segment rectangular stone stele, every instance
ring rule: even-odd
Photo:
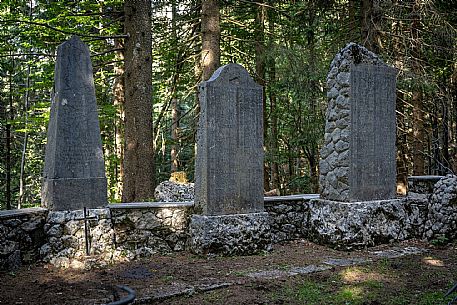
[[[263,91],[261,86],[255,83],[244,68],[237,64],[229,64],[218,69],[208,81],[202,83],[200,87],[200,116],[195,175],[195,202],[196,212],[208,215],[218,215],[260,212],[264,211],[263,202]]]
[[[349,193],[350,201],[363,201],[391,199],[396,197],[396,118],[395,113],[396,91],[396,70],[390,67],[377,65],[360,64],[351,66],[350,82],[351,88],[351,123],[349,183]]]
[[[107,188],[101,139],[95,94],[92,66],[88,47],[78,37],[74,36],[58,47],[55,68],[55,84],[48,129],[42,189],[42,205],[52,210],[76,210],[84,207],[93,208],[107,205]]]

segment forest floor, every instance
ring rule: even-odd
[[[126,285],[136,291],[137,299],[136,304],[372,304],[447,304],[457,293],[444,299],[444,295],[457,281],[457,243],[437,247],[418,241],[410,241],[350,252],[338,251],[302,240],[275,245],[271,252],[245,257],[198,257],[185,252],[126,263],[111,265],[102,269],[88,270],[61,270],[48,265],[26,266],[14,273],[0,273],[0,304],[102,304],[112,301],[115,294],[124,295],[114,286]]]

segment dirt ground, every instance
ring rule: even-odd
[[[137,304],[338,304],[341,299],[347,304],[425,304],[422,299],[432,297],[430,305],[457,281],[457,244],[437,247],[417,241],[412,241],[349,252],[337,251],[302,240],[274,245],[273,251],[253,256],[239,257],[200,257],[184,252],[166,256],[158,256],[138,261],[112,265],[103,269],[90,270],[64,270],[45,265],[26,266],[14,273],[0,273],[0,304],[103,304],[111,301],[118,292],[116,285],[126,285],[136,291]],[[328,265],[327,270],[306,274],[286,273],[294,267],[321,266],[327,259],[351,259],[357,266]],[[427,252],[394,258],[383,258],[375,255],[374,251],[415,247]],[[252,276],[253,272],[274,270],[265,277]],[[395,303],[389,295],[400,300]]]

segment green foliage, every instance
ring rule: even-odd
[[[449,244],[450,240],[444,235],[440,235],[430,241],[431,243],[432,244],[436,246],[444,246],[448,244]]]
[[[57,46],[74,34],[80,35],[89,46],[91,52],[108,182],[109,200],[116,203],[120,200],[123,129],[121,104],[112,91],[123,65],[121,55],[123,43],[123,0],[94,1],[43,1],[7,0],[0,3],[0,33],[3,42],[0,46],[0,161],[0,210],[6,206],[6,155],[10,156],[11,191],[13,207],[21,200],[22,206],[31,206],[40,204],[40,187],[50,103],[53,86],[54,60]],[[360,28],[362,13],[359,2],[355,1],[352,13],[348,1],[231,1],[221,1],[221,63],[237,62],[243,65],[255,79],[265,83],[265,165],[269,188],[279,187],[283,194],[317,192],[319,149],[322,141],[326,103],[326,77],[330,63],[336,52],[350,41],[364,43]],[[406,137],[405,149],[410,168],[412,132],[414,124],[412,100],[415,93],[420,92],[423,98],[424,126],[428,137],[423,140],[428,173],[443,173],[456,164],[456,127],[457,110],[455,101],[456,87],[456,39],[457,11],[451,1],[421,2],[418,10],[412,10],[412,3],[380,2],[379,10],[381,18],[375,28],[379,30],[380,56],[388,63],[398,68],[399,137]],[[178,169],[184,171],[191,182],[194,178],[195,145],[198,114],[197,88],[200,81],[199,67],[201,47],[200,34],[200,9],[198,0],[172,1],[152,1],[153,75],[152,81],[156,181],[168,180],[171,169],[171,147],[177,147]],[[178,138],[172,139],[172,112],[171,101],[177,99],[179,115]],[[419,16],[420,37],[412,37],[411,21]],[[22,156],[25,161],[23,170],[24,194],[19,198]],[[10,127],[12,132],[10,150],[6,146],[6,131]],[[263,64],[265,75],[257,75],[259,64]]]
[[[43,169],[46,128],[48,123],[50,102],[53,86],[55,48],[73,34],[78,34],[88,43],[92,54],[102,53],[113,48],[112,41],[98,38],[105,35],[119,34],[119,21],[113,20],[111,12],[118,11],[122,6],[122,1],[106,1],[102,2],[84,1],[54,1],[50,3],[42,1],[2,1],[0,8],[0,23],[2,27],[1,34],[5,43],[0,46],[0,57],[1,83],[0,100],[2,104],[0,115],[0,131],[2,135],[0,173],[2,177],[2,185],[0,189],[0,209],[5,208],[6,192],[3,182],[6,175],[6,126],[9,122],[12,128],[11,141],[11,182],[12,208],[16,207],[19,202],[21,159],[25,160],[23,169],[24,193],[22,200],[22,207],[35,206],[40,204],[41,174]],[[100,118],[112,115],[112,101],[107,92],[112,84],[112,66],[106,64],[100,65],[113,59],[113,53],[92,56],[93,60],[97,98],[100,105]],[[113,125],[113,117],[108,121],[101,120],[102,135],[105,135],[109,127]],[[25,143],[27,148],[23,154]]]

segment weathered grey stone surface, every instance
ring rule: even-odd
[[[93,74],[89,51],[88,47],[77,37],[73,35],[71,39],[58,47],[55,69],[55,91],[51,106],[51,111],[48,132],[42,190],[42,205],[52,210],[73,210],[85,207],[99,207],[107,204],[107,190],[102,147],[93,79]]]
[[[286,270],[282,269],[278,269],[259,271],[251,272],[246,275],[249,277],[260,279],[275,279],[279,278],[300,275],[304,275],[324,271],[332,269],[332,267],[324,265],[309,265],[301,267],[293,267]]]
[[[368,263],[372,261],[370,259],[362,258],[330,258],[323,261],[324,264],[334,266],[345,267],[350,266],[367,264]]]
[[[171,181],[162,181],[155,189],[155,200],[163,202],[179,202],[181,201],[186,202],[194,200],[194,183],[183,183]]]
[[[244,68],[237,64],[229,64],[218,69],[208,81],[202,83],[200,87],[200,116],[195,177],[195,196],[196,211],[208,215],[218,215],[263,212],[263,142],[262,87],[255,83]]]
[[[430,200],[427,221],[425,225],[425,237],[429,239],[441,238],[445,238],[448,240],[453,240],[457,238],[457,176],[453,175],[448,175],[435,184],[433,193]]]
[[[3,211],[0,214],[0,270],[16,270],[24,263],[32,263],[39,260],[39,253],[38,249],[43,245],[45,241],[44,226],[47,210],[40,208],[31,208],[30,209]]]
[[[41,255],[45,261],[61,267],[89,268],[119,261],[127,261],[138,258],[184,250],[188,241],[190,249],[200,254],[208,253],[228,255],[247,254],[269,249],[270,243],[304,238],[339,249],[363,248],[389,242],[422,237],[433,239],[444,237],[448,240],[455,239],[457,230],[457,177],[449,175],[438,182],[432,195],[431,201],[407,197],[403,199],[352,203],[307,199],[303,196],[281,197],[281,201],[271,200],[265,204],[266,213],[217,216],[194,216],[195,223],[189,226],[189,217],[193,206],[192,202],[160,203],[135,203],[110,205],[108,209],[89,209],[89,215],[97,218],[88,221],[91,241],[91,257],[85,256],[83,211],[49,211],[39,208],[10,211],[0,211],[0,269],[17,269],[21,263],[37,262]],[[393,257],[415,252],[413,248],[399,251],[373,253],[378,256]],[[266,272],[265,277],[278,275]],[[291,269],[292,274],[301,272]]]
[[[367,247],[390,242],[404,240],[422,236],[424,226],[427,216],[427,212],[414,202],[411,202],[406,199],[392,199],[394,200],[370,201],[348,203],[325,200],[311,200],[309,204],[308,229],[308,239],[315,242],[328,245],[335,248],[348,250]]]
[[[349,197],[350,201],[383,200],[395,198],[396,194],[396,121],[395,117],[396,91],[396,70],[390,67],[361,64],[351,65],[351,94],[350,101],[351,115],[350,140]]]
[[[128,261],[143,257],[149,257],[155,254],[166,254],[171,252],[184,250],[187,238],[188,216],[192,206],[187,204],[155,204],[136,205],[132,207],[125,204],[112,205],[108,208],[98,209],[88,209],[88,222],[90,245],[90,257],[86,256],[84,223],[83,210],[63,211],[50,211],[43,229],[46,235],[46,243],[40,247],[40,252],[43,260],[58,267],[69,268],[92,268],[119,261]]]
[[[387,259],[394,258],[403,257],[403,256],[420,254],[428,251],[426,249],[414,247],[406,247],[404,248],[397,248],[386,250],[379,251],[375,251],[371,252],[378,257],[383,258],[389,258]]]
[[[395,198],[395,70],[386,66],[375,54],[356,44],[350,43],[337,54],[331,64],[330,71],[327,77],[328,90],[327,95],[329,100],[326,116],[324,143],[320,153],[320,186],[321,198],[331,200],[348,202],[353,201],[390,199]]]
[[[278,202],[273,201],[265,202],[265,211],[269,214],[271,233],[272,242],[277,243],[283,241],[292,240],[306,237],[308,234],[308,230],[309,200],[300,200],[288,201],[284,198]]]
[[[189,217],[191,206],[186,205],[182,206],[176,205],[172,207],[154,208],[137,208],[133,209],[127,208],[111,208],[112,217],[115,235],[116,248],[116,252],[122,255],[125,260],[130,260],[140,257],[149,257],[157,253],[162,254],[184,250],[187,236]]]
[[[240,214],[213,216],[197,215],[192,215],[189,227],[189,232],[188,247],[193,253],[205,255],[209,254],[222,255],[245,255],[254,254],[271,249],[271,239],[268,213],[265,212],[261,213]]]
[[[83,210],[63,211],[49,211],[44,228],[46,236],[46,242],[40,249],[40,253],[44,261],[63,268],[89,268],[96,266],[105,265],[113,261],[115,254],[115,250],[113,242],[114,236],[114,232],[109,209],[105,208],[102,209],[87,209],[88,217],[93,218],[87,221],[89,230],[90,248],[90,253],[91,257],[86,257],[85,239],[84,216]]]
[[[413,194],[419,194],[430,195],[433,193],[435,184],[445,176],[437,176],[427,175],[425,176],[410,176],[407,178],[408,182],[408,196],[411,196]]]

